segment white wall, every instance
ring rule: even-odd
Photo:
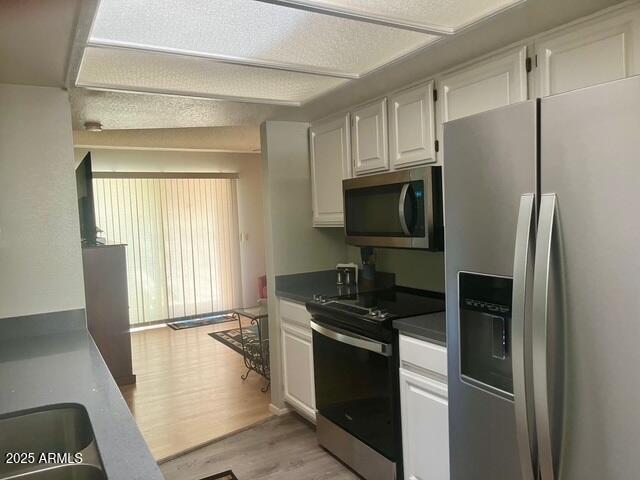
[[[312,227],[311,187],[309,160],[308,123],[268,121],[261,126],[261,138],[264,179],[265,228],[267,273],[269,308],[269,326],[271,369],[271,402],[277,408],[284,408],[280,338],[280,328],[275,295],[275,276],[280,275],[335,268],[336,264],[346,259],[347,251],[343,229],[339,228],[318,229]]]
[[[345,261],[347,254],[343,228],[313,228],[312,223],[311,185],[309,161],[308,123],[270,121],[263,124],[262,140],[265,189],[267,194],[265,198],[267,230],[271,230],[267,247],[267,255],[272,254],[273,275],[290,274],[335,268],[337,262]]]
[[[201,152],[131,150],[107,150],[91,149],[93,171],[135,172],[239,172],[238,189],[238,205],[239,231],[248,238],[240,243],[241,270],[243,303],[245,307],[255,305],[258,299],[257,278],[265,273],[264,220],[262,203],[263,199],[262,169],[260,155],[256,154],[241,154]],[[75,149],[76,162],[80,162],[87,149]]]
[[[0,85],[0,318],[84,308],[85,302],[77,201],[75,181],[72,133],[68,94],[61,89],[8,85]]]

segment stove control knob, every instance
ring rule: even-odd
[[[380,309],[369,309],[368,315],[373,318],[382,319],[386,318],[389,314],[387,312]]]

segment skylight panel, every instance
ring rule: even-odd
[[[289,105],[295,106],[342,84],[348,80],[323,76],[214,62],[206,59],[173,55],[107,48],[87,47],[85,51],[77,86],[97,89],[155,94],[163,94],[220,99]]]
[[[480,20],[525,0],[144,0],[101,0],[81,63],[76,85],[87,88],[289,105],[297,106],[432,44],[444,35]]]
[[[266,66],[354,78],[435,41],[438,37],[286,7],[250,0],[141,0],[133,2],[126,0],[102,0],[95,20],[90,39],[93,44],[126,46],[203,56],[226,61]]]
[[[309,11],[321,11],[337,16],[349,18],[358,18],[362,20],[385,25],[394,25],[399,28],[438,34],[452,34],[467,26],[525,1],[526,0],[401,0],[397,1],[383,0],[259,0],[267,3],[290,6]]]

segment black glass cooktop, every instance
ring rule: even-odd
[[[428,292],[400,287],[329,298],[317,298],[311,303],[328,313],[332,311],[368,320],[383,321],[437,312],[445,310],[444,295],[436,292]]]

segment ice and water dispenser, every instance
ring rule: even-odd
[[[458,277],[459,285],[460,333],[460,363],[462,380],[484,390],[509,398],[513,397],[513,384],[511,354],[511,318],[512,278],[461,272]]]

